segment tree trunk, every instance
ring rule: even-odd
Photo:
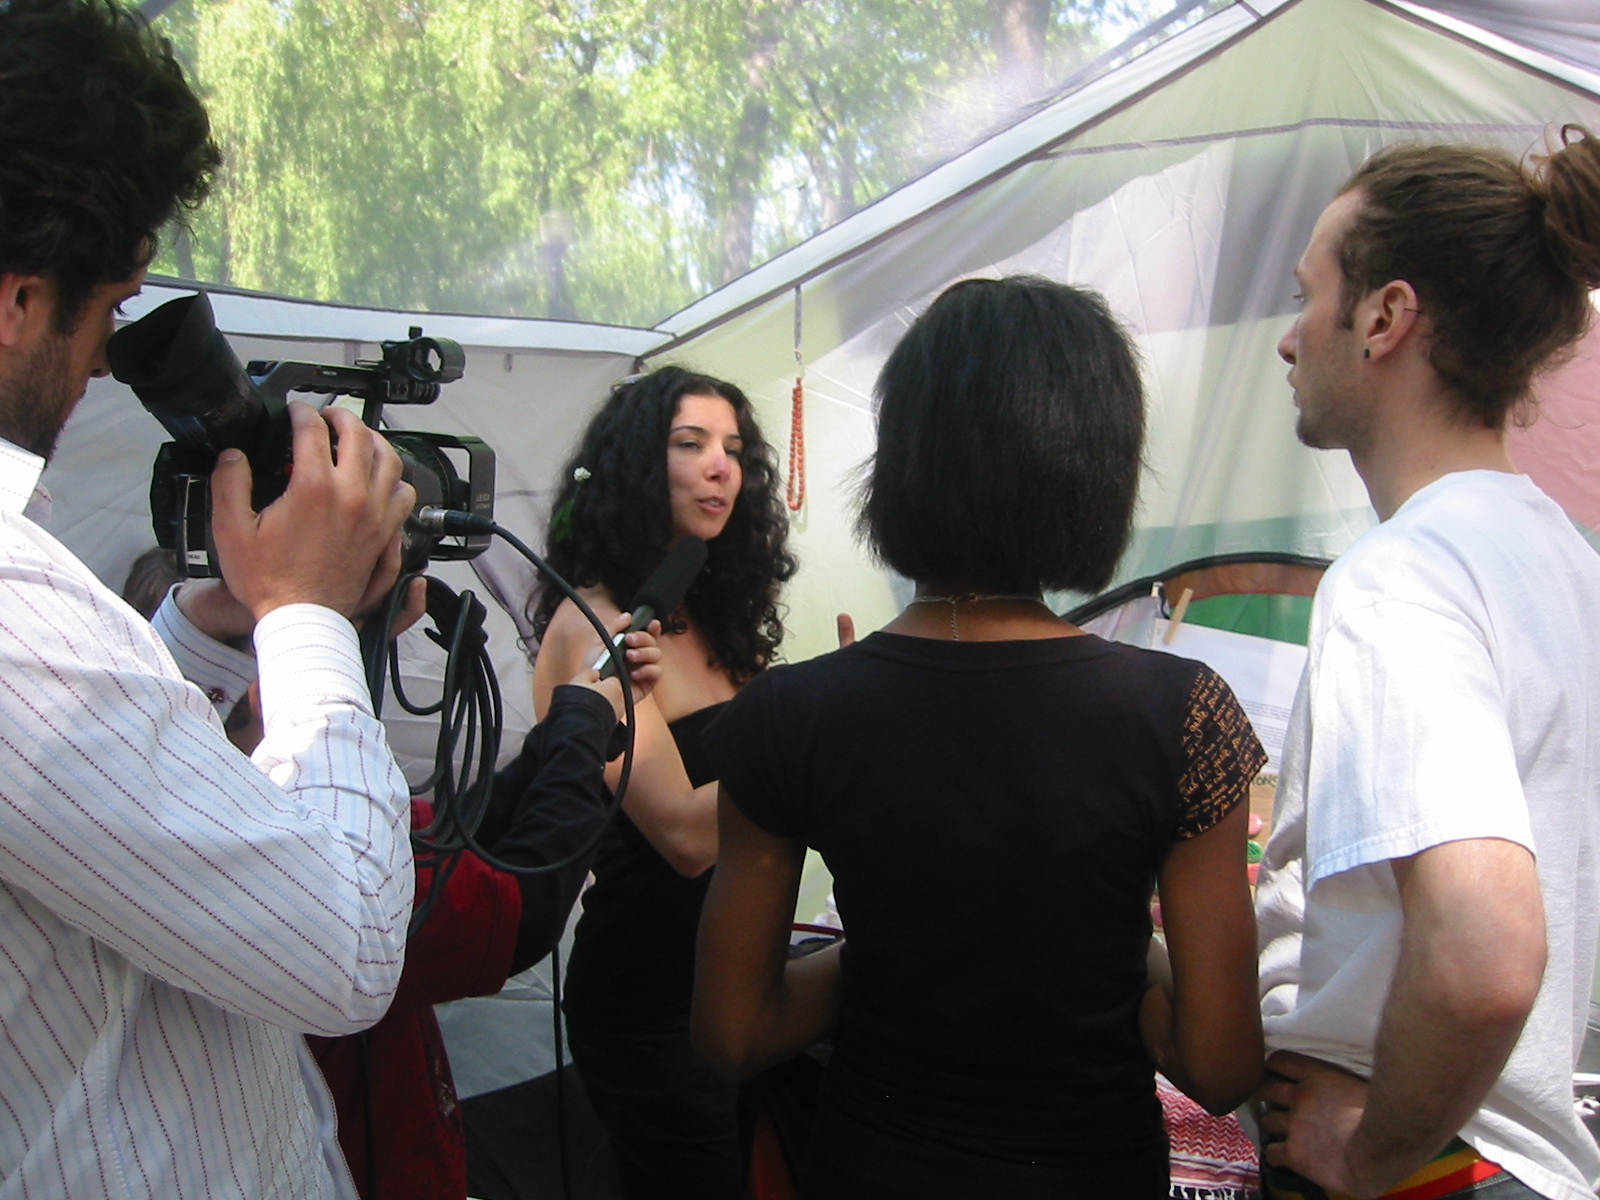
[[[750,269],[758,188],[765,182],[771,113],[767,97],[768,79],[776,53],[779,24],[758,0],[747,9],[746,24],[749,46],[745,61],[746,89],[739,124],[725,162],[725,207],[722,219],[720,265],[720,282],[727,283]]]
[[[182,223],[174,225],[174,254],[179,277],[188,280],[197,280],[193,256],[191,233]]]
[[[218,204],[220,210],[221,226],[218,248],[218,266],[214,282],[225,287],[231,283],[231,230],[226,203]]]
[[[998,73],[1005,90],[1020,101],[1036,95],[1045,83],[1045,41],[1052,9],[1052,0],[989,0]]]
[[[843,132],[837,137],[835,146],[836,170],[831,181],[832,185],[824,201],[823,223],[826,228],[834,225],[855,211],[855,194],[857,178],[855,159],[855,138],[848,132]]]
[[[764,174],[766,144],[771,115],[770,109],[760,92],[745,97],[739,126],[726,163],[726,207],[724,211],[721,244],[720,280],[724,284],[749,270],[753,251],[753,233],[757,200],[756,189]]]

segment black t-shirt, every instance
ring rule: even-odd
[[[760,828],[818,848],[831,871],[844,928],[843,1001],[826,1096],[890,1138],[929,1139],[1000,1158],[1062,1166],[1161,1146],[1161,1113],[1137,1027],[1155,874],[1173,841],[1206,830],[1242,799],[1265,757],[1237,702],[1220,678],[1201,663],[1084,636],[1017,642],[952,642],[877,633],[850,647],[801,664],[770,669],[749,684],[705,734],[725,791]]]
[[[593,867],[595,882],[585,895],[568,968],[565,1008],[574,1019],[593,1026],[632,1030],[686,1024],[693,987],[694,953],[700,913],[713,871],[688,879],[677,872],[621,810],[602,838]],[[717,777],[701,745],[701,733],[725,706],[718,704],[687,714],[669,725],[690,782],[697,788]]]

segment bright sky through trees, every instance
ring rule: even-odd
[[[204,94],[228,162],[191,235],[168,236],[154,269],[165,274],[308,298],[403,309],[572,318],[646,326],[900,185],[1017,116],[1087,60],[1171,6],[1166,0],[184,0],[158,18]]]

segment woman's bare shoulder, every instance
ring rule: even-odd
[[[569,598],[556,609],[540,642],[534,664],[534,687],[535,709],[541,716],[547,707],[553,688],[575,676],[583,665],[585,650],[597,651],[601,640],[586,617]],[[601,619],[606,622],[619,611],[603,588],[579,589],[579,593]]]
[[[564,599],[553,614],[543,640],[544,644],[564,644],[574,639],[582,643],[598,636],[587,618],[569,597]],[[608,621],[620,611],[607,591],[603,587],[578,588],[578,593],[602,621]]]
[[[539,657],[549,656],[576,671],[566,660],[591,643],[601,639],[588,619],[571,600],[563,600],[550,618],[550,623],[539,643]],[[604,587],[579,587],[578,593],[602,621],[608,621],[619,612]]]

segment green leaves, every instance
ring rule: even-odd
[[[161,19],[206,99],[228,163],[187,244],[169,237],[156,269],[221,283],[319,299],[406,309],[559,316],[646,326],[962,149],[1017,103],[995,72],[1037,83],[1057,78],[1098,48],[1097,29],[1107,15],[1126,19],[1139,0],[188,0]],[[1044,39],[1021,69],[1006,24],[1044,19]]]

